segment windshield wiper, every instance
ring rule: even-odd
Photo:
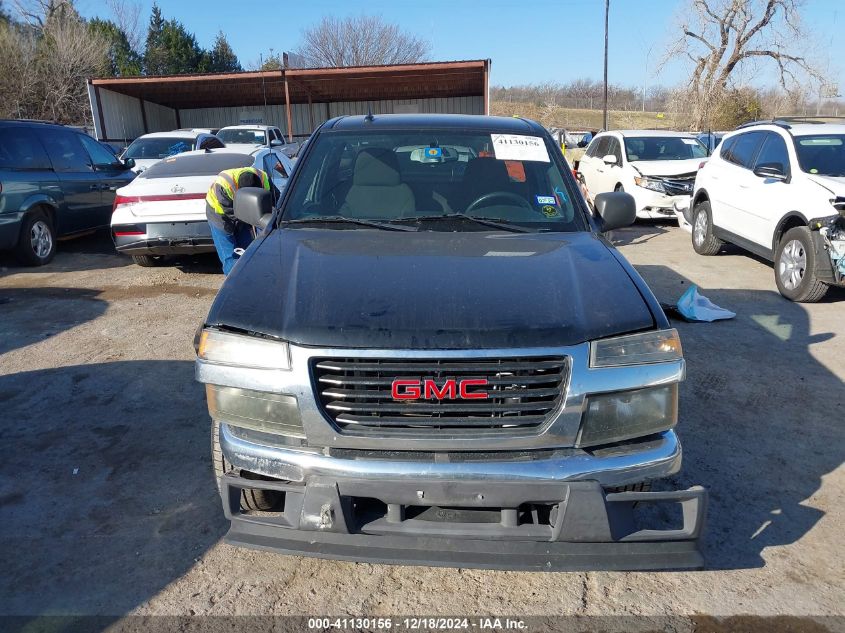
[[[418,229],[378,221],[347,217],[345,216],[316,216],[314,217],[281,220],[285,224],[325,223],[345,223],[352,224],[385,230],[402,231],[415,231]]]
[[[432,215],[403,218],[391,221],[394,222],[413,222],[443,220],[453,220],[458,219],[472,222],[481,225],[499,229],[511,232],[522,233],[534,232],[534,230],[505,220],[496,220],[488,218],[467,215],[460,213],[450,213],[452,214]]]

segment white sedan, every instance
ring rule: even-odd
[[[188,152],[162,160],[143,172],[128,185],[117,190],[111,220],[112,234],[117,251],[131,256],[135,263],[144,266],[155,266],[169,255],[215,252],[206,215],[205,197],[217,174],[226,169],[253,166],[266,171],[279,193],[283,191],[293,168],[292,162],[285,154],[274,148],[263,148],[247,152],[237,152],[226,149]]]

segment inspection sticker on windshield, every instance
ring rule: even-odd
[[[699,143],[696,139],[682,138],[681,139],[682,142],[688,145],[698,145]]]
[[[554,196],[548,196],[536,195],[535,197],[538,205],[554,205],[557,203]]]
[[[536,161],[551,162],[547,150],[542,138],[534,136],[503,134],[491,134],[495,157],[500,160]]]

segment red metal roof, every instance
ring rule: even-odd
[[[324,102],[428,98],[484,95],[490,60],[470,60],[466,61],[435,62],[401,65],[297,69],[232,73],[91,79],[91,85],[178,109],[231,106],[242,106],[285,103],[285,83],[287,79],[290,103]]]

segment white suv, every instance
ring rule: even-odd
[[[696,178],[692,209],[687,219],[692,225],[692,242],[696,253],[715,256],[724,242],[730,242],[775,263],[775,280],[782,295],[794,301],[811,302],[821,300],[830,285],[845,286],[845,125],[822,123],[796,123],[785,121],[749,124],[726,136]]]
[[[578,171],[584,182],[590,198],[600,193],[614,191],[624,191],[630,193],[636,201],[637,217],[645,219],[676,218],[676,210],[688,208],[690,202],[695,176],[700,164],[707,159],[707,149],[692,134],[660,130],[621,130],[599,133],[591,142],[578,166]]]

